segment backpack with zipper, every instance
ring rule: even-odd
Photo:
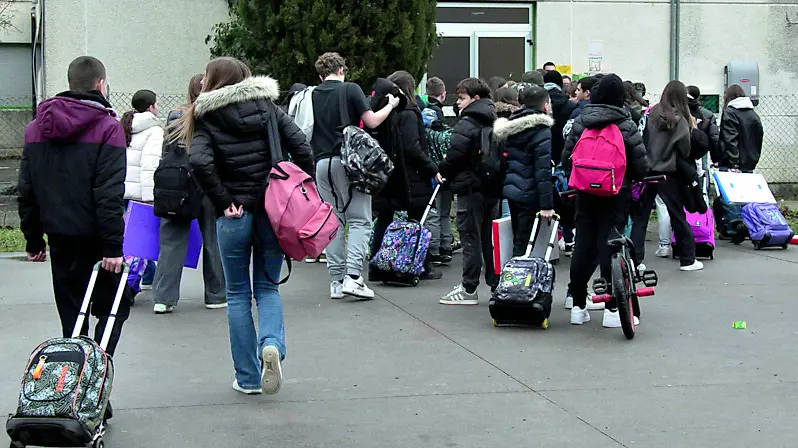
[[[154,215],[161,218],[192,220],[199,217],[203,193],[197,184],[189,164],[189,155],[184,149],[176,145],[167,149],[154,175]]]
[[[503,182],[508,167],[507,154],[503,143],[494,134],[492,126],[484,126],[469,117],[465,117],[481,128],[480,133],[480,146],[477,152],[478,156],[475,169],[478,176],[484,183],[494,184]]]
[[[623,185],[627,162],[624,140],[619,128],[614,123],[599,129],[585,129],[575,146],[572,155],[572,168],[568,184],[572,188],[578,191],[599,196],[612,196],[618,194]]]

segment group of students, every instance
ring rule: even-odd
[[[406,210],[410,219],[420,217],[436,183],[443,187],[437,198],[437,243],[425,263],[428,278],[441,277],[430,265],[451,260],[453,244],[448,214],[454,196],[464,261],[461,283],[439,300],[443,304],[477,304],[481,270],[492,290],[499,281],[492,268],[491,222],[498,216],[500,199],[509,199],[515,237],[513,255],[521,254],[529,238],[535,213],[550,218],[560,199],[552,173],[552,161],[570,167],[572,151],[584,130],[616,124],[623,134],[629,167],[621,194],[605,198],[579,193],[575,202],[575,260],[571,263],[572,324],[587,322],[587,282],[598,263],[608,277],[607,239],[612,228],[623,228],[629,215],[630,182],[652,172],[668,174],[668,181],[649,189],[642,210],[659,195],[671,216],[683,271],[701,269],[689,247],[693,244],[678,191],[695,180],[695,168],[683,174],[684,159],[696,166],[694,145],[712,146],[713,131],[704,132],[690,113],[687,89],[676,80],[666,86],[661,103],[650,110],[639,131],[628,103],[627,87],[615,74],[580,80],[572,108],[563,90],[563,77],[554,70],[509,87],[517,92],[518,106],[500,121],[489,84],[477,78],[464,79],[456,87],[459,121],[439,142],[426,138],[442,121],[446,88],[438,78],[430,79],[426,97],[415,96],[415,79],[404,70],[378,80],[369,99],[357,84],[345,83],[346,62],[338,53],[324,53],[315,64],[321,83],[312,89],[312,137],[303,132],[292,117],[275,104],[281,92],[274,78],[252,75],[248,67],[238,59],[223,57],[208,62],[205,73],[191,78],[187,103],[170,113],[165,133],[157,123],[157,96],[146,90],[134,95],[133,112],[119,119],[106,98],[106,71],[100,60],[85,56],[72,61],[68,70],[69,90],[39,104],[36,118],[27,128],[19,182],[19,209],[29,260],[45,261],[45,233],[49,238],[55,297],[65,337],[70,334],[94,264],[100,260],[105,271],[121,272],[125,199],[147,202],[153,199],[154,171],[166,150],[183,154],[204,195],[199,220],[204,242],[205,304],[210,308],[226,307],[235,373],[233,389],[244,394],[275,393],[282,387],[281,361],[286,357],[285,329],[278,282],[285,257],[263,206],[264,189],[273,164],[264,123],[276,120],[282,154],[315,179],[321,198],[334,206],[340,229],[326,251],[332,299],[375,297],[361,273],[369,256],[376,252],[395,211]],[[352,187],[341,159],[342,129],[350,125],[365,127],[388,153],[402,155],[383,190],[373,197]],[[186,220],[162,220],[160,265],[155,271],[155,313],[170,313],[176,304],[190,225]],[[715,146],[719,160],[733,168],[749,169],[759,156],[745,145],[754,138],[736,125],[748,122],[744,100],[727,98],[727,105],[741,112],[721,125],[720,140],[729,135],[727,144]],[[503,143],[508,158],[506,176],[488,177],[479,169],[486,127]],[[130,306],[122,305],[109,349],[113,353]],[[605,314],[605,326],[620,325],[610,303]],[[107,318],[107,307],[93,306],[95,316]],[[257,329],[252,316],[252,297],[257,303]]]

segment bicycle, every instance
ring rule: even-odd
[[[634,313],[639,311],[638,297],[654,296],[654,289],[658,283],[658,276],[654,270],[647,270],[641,273],[636,268],[633,261],[634,246],[630,238],[615,229],[606,243],[612,248],[610,266],[611,264],[611,285],[603,278],[594,279],[593,286],[594,293],[592,297],[593,303],[606,303],[615,298],[624,335],[628,339],[634,338],[635,332]],[[665,175],[645,177],[635,184],[654,183],[666,179]],[[576,190],[571,190],[564,193],[570,196],[576,194]],[[646,287],[637,289],[637,284],[642,282]]]

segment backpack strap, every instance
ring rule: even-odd
[[[281,174],[270,173],[268,178],[287,180],[290,176],[278,166],[278,163],[285,160],[281,147],[278,121],[277,120],[277,109],[271,101],[269,101],[269,118],[264,124],[264,128],[266,135],[266,140],[270,148],[272,167]],[[284,258],[288,268],[288,272],[285,278],[278,282],[271,278],[267,271],[263,270],[267,280],[274,285],[281,285],[286,283],[290,278],[292,271],[292,260],[288,256],[284,254]],[[257,232],[255,232],[255,238],[257,238]]]
[[[331,171],[332,161],[332,157],[330,157],[330,162],[328,165],[328,179],[334,201],[334,206],[338,213],[343,214],[348,210],[353,198],[353,186],[350,181],[348,192],[349,197],[342,209],[339,206],[339,200],[336,188],[334,184]],[[341,129],[342,137],[344,130],[349,126],[348,99],[346,93],[346,83],[342,83],[339,94],[339,108],[341,123]],[[339,155],[343,163],[343,154]]]

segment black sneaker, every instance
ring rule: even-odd
[[[440,251],[440,255],[448,257],[450,260],[452,259],[453,251],[452,249],[445,249],[441,248]]]
[[[570,257],[573,255],[575,243],[567,243],[566,242],[565,247],[563,252],[566,257]]]
[[[422,274],[420,278],[424,280],[435,280],[440,279],[444,276],[443,275],[442,271],[435,269],[430,268],[430,269],[426,271]]]
[[[442,253],[439,255],[432,255],[431,258],[431,263],[436,266],[439,266],[448,264],[452,261],[452,257],[449,255],[445,255]]]

